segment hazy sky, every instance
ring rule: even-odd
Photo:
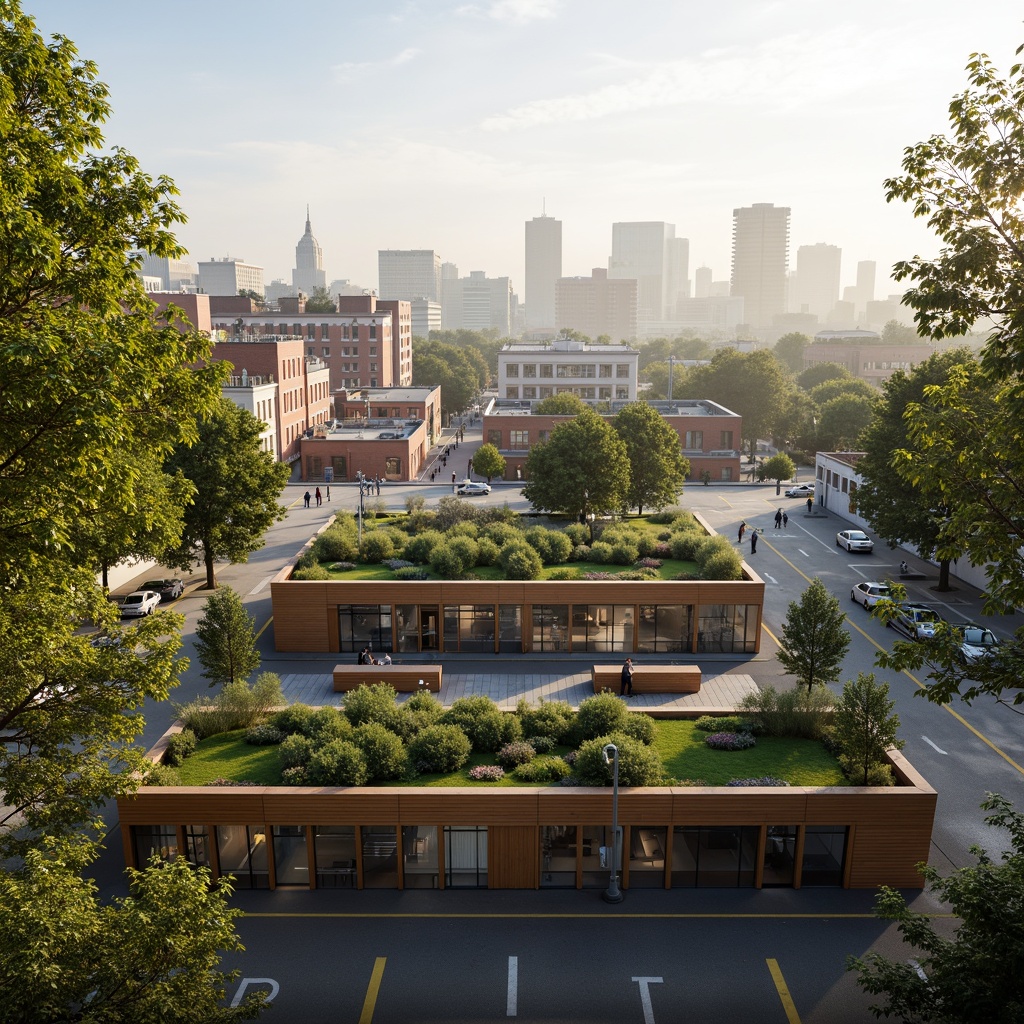
[[[853,284],[856,261],[873,258],[879,264],[877,298],[891,290],[885,274],[895,261],[936,247],[904,204],[886,205],[881,181],[898,172],[903,148],[947,128],[947,103],[967,83],[963,69],[973,51],[987,52],[1005,73],[1024,34],[1024,8],[1011,0],[858,0],[724,0],[701,4],[676,0],[501,0],[406,2],[394,0],[179,0],[169,5],[128,0],[23,0],[44,34],[63,33],[98,67],[115,107],[106,139],[131,151],[149,173],[172,176],[189,219],[178,235],[195,260],[234,255],[264,266],[266,279],[289,278],[308,203],[328,276],[376,288],[378,248],[432,248],[461,269],[509,276],[523,298],[524,221],[546,210],[563,222],[563,273],[574,276],[608,264],[613,221],[665,220],[690,241],[690,267],[711,266],[716,280],[729,278],[733,208],[763,201],[792,207],[790,265],[799,245],[826,242],[843,248],[842,284]]]

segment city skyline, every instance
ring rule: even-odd
[[[937,0],[923,20],[917,4],[868,0],[853,12],[804,0],[763,4],[739,0],[697,13],[681,4],[652,0],[625,23],[619,7],[605,1],[509,0],[430,5],[386,0],[374,6],[301,0],[282,19],[271,4],[183,0],[169,16],[114,0],[85,5],[69,0],[24,0],[43,33],[65,33],[110,87],[113,115],[105,127],[107,142],[131,150],[147,173],[174,178],[188,222],[177,230],[194,263],[231,255],[265,268],[265,281],[291,278],[297,233],[308,203],[328,278],[375,288],[378,249],[433,249],[465,275],[509,276],[517,293],[525,294],[523,224],[545,211],[563,224],[563,275],[586,276],[611,256],[613,222],[665,221],[689,242],[689,272],[707,265],[717,281],[730,278],[732,210],[764,202],[791,208],[790,271],[800,246],[826,243],[843,249],[841,288],[853,285],[858,261],[877,262],[876,298],[897,290],[888,279],[893,262],[937,250],[935,240],[904,204],[886,205],[881,181],[899,172],[903,148],[947,128],[947,103],[966,87],[965,65],[973,51],[987,52],[1004,73],[1024,32],[1012,5],[982,3],[967,15],[949,0]]]

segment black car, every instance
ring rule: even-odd
[[[165,579],[151,580],[143,583],[141,589],[154,591],[160,594],[161,602],[168,602],[176,599],[182,596],[184,589],[184,582],[180,579],[175,578],[173,579]]]

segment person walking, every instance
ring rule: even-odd
[[[745,521],[741,521],[738,531],[738,543],[742,544],[745,532],[747,528]]]
[[[777,530],[781,528],[782,522],[783,513],[781,508],[779,508],[776,513],[774,519],[774,528]]]
[[[627,657],[621,671],[620,695],[624,695],[630,697],[632,696],[632,685],[633,667],[631,658]]]
[[[378,476],[376,479],[376,496],[380,497],[381,487],[381,478]]]
[[[452,475],[452,479],[453,493],[456,487],[456,482],[457,476],[455,472],[453,471]]]
[[[808,496],[806,503],[807,510],[807,514],[809,515],[813,514],[813,508],[814,502],[812,496]]]
[[[304,495],[304,507],[308,508],[310,507],[311,493],[307,490]]]
[[[784,511],[783,513],[782,520],[783,530],[788,529],[788,522],[789,520],[788,513]]]
[[[322,495],[321,491],[318,486],[315,490],[315,494],[316,506],[319,507],[322,505]]]
[[[756,553],[757,544],[758,536],[758,530],[754,528],[751,534],[750,545],[750,549],[751,555]]]

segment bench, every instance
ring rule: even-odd
[[[909,572],[905,573],[899,573],[899,580],[922,580],[927,578],[926,574],[922,572]]]
[[[441,687],[442,669],[440,665],[413,665],[403,664],[381,665],[355,665],[336,665],[333,671],[333,691],[338,692],[346,692],[354,689],[361,685],[372,685],[383,682],[389,684],[398,692],[414,692],[421,689],[436,693],[440,693]]]
[[[635,663],[632,679],[633,693],[699,693],[701,681],[701,669],[695,665],[648,665]],[[622,665],[592,665],[592,683],[595,694],[607,689],[617,694],[620,690]]]

